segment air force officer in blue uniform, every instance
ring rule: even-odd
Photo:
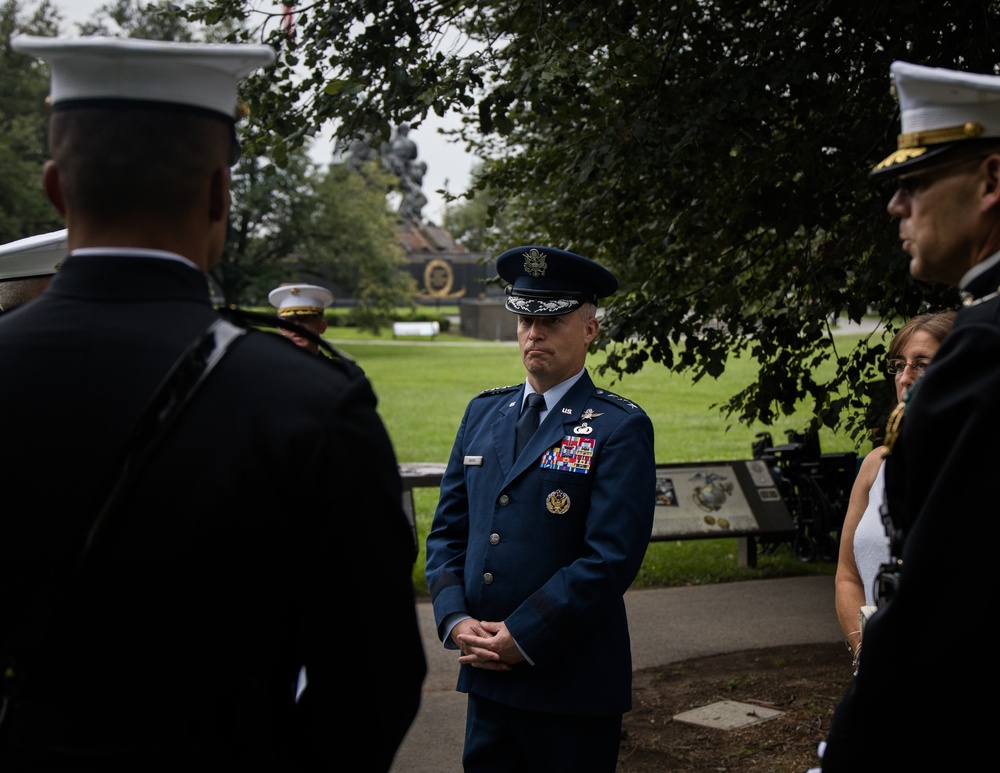
[[[461,650],[457,690],[469,694],[463,760],[465,771],[615,771],[619,748],[623,713],[631,708],[632,661],[624,595],[639,570],[651,534],[655,497],[654,433],[650,418],[636,403],[594,385],[585,367],[588,348],[598,333],[597,300],[616,291],[618,282],[611,273],[589,259],[560,249],[527,246],[510,249],[497,257],[497,273],[508,283],[506,309],[518,315],[518,341],[527,376],[524,384],[481,392],[466,407],[441,486],[441,496],[427,540],[427,578],[438,632],[446,647]],[[534,395],[542,395],[540,424],[518,456],[515,451],[515,424]]]

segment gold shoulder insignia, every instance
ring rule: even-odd
[[[889,456],[902,430],[902,424],[908,405],[913,399],[923,381],[924,376],[922,374],[909,389],[891,413],[887,422],[885,442],[883,444],[885,451],[883,456]]]
[[[891,413],[887,423],[885,440],[883,444],[884,452],[883,456],[887,456],[891,454],[892,449],[898,437],[906,407],[906,403],[904,399],[898,403]]]

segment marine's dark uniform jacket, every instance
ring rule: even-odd
[[[133,770],[164,769],[162,765],[217,761],[232,769],[297,770],[313,764],[332,769],[360,736],[369,740],[364,756],[374,769],[386,770],[417,709],[426,666],[415,613],[412,583],[413,538],[401,508],[401,486],[390,441],[376,413],[376,397],[360,370],[306,354],[286,338],[256,330],[246,333],[219,363],[162,444],[82,574],[55,589],[50,607],[47,583],[74,556],[119,467],[126,434],[169,367],[218,314],[211,306],[206,276],[179,261],[140,256],[69,256],[44,295],[0,319],[0,386],[4,439],[0,446],[0,480],[7,503],[0,514],[0,646],[15,635],[24,679],[14,711],[0,733],[0,770],[18,770],[10,755],[26,750],[54,767],[53,755],[63,750],[81,770],[83,758],[106,771],[114,758]],[[52,609],[51,621],[37,632],[21,626],[42,603]],[[298,705],[293,698],[299,666],[307,666],[308,686]],[[353,657],[367,663],[365,679],[344,677]]]
[[[461,667],[457,688],[514,707],[550,712],[611,715],[629,710],[631,703],[631,652],[623,594],[636,576],[650,538],[655,500],[655,470],[652,423],[647,415],[631,401],[595,387],[586,372],[546,417],[518,460],[514,461],[514,430],[523,397],[524,386],[488,391],[468,403],[441,485],[441,498],[427,542],[427,577],[439,633],[446,617],[459,611],[481,620],[505,622],[518,645],[534,665],[524,661],[508,672]]]
[[[892,601],[874,615],[865,628],[859,671],[834,717],[823,762],[823,771],[914,770],[926,768],[930,748],[946,754],[944,767],[955,770],[984,770],[996,765],[995,712],[976,710],[971,702],[977,693],[993,694],[997,688],[995,642],[984,634],[997,612],[997,481],[1000,474],[1000,303],[1000,262],[974,278],[966,288],[972,304],[959,310],[954,328],[915,387],[898,435],[886,460],[886,503],[893,521],[902,526],[904,541],[900,585]]]

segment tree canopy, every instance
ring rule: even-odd
[[[267,305],[267,292],[282,282],[309,281],[332,284],[359,302],[355,318],[371,331],[387,324],[397,306],[411,304],[415,291],[411,277],[403,270],[404,260],[395,229],[396,219],[384,196],[394,181],[375,173],[347,178],[337,170],[317,170],[307,157],[308,142],[277,144],[259,142],[251,135],[232,174],[232,206],[224,255],[211,275],[225,305]],[[20,32],[52,36],[58,33],[60,16],[49,0],[43,0],[28,14],[25,1],[4,0],[0,5],[0,126],[0,156],[5,174],[0,182],[0,243],[63,227],[62,219],[48,201],[41,187],[41,169],[48,156],[47,141],[49,73],[47,65],[10,49],[9,37]],[[168,1],[114,0],[100,7],[91,19],[78,25],[79,34],[180,41],[219,40],[234,35],[240,20],[218,18],[209,26],[192,24]],[[274,149],[281,163],[271,158]]]
[[[61,218],[45,197],[42,187],[41,168],[47,157],[47,113],[43,98],[48,92],[48,72],[31,58],[14,52],[8,42],[12,34],[23,32],[39,35],[56,35],[58,28],[58,17],[50,3],[44,1],[30,17],[20,18],[18,4],[13,0],[7,0],[0,5],[0,166],[3,170],[0,180],[0,244],[34,234],[57,230],[62,227]]]
[[[199,23],[210,38],[270,42],[280,54],[276,65],[247,79],[244,92],[252,117],[241,131],[246,158],[260,159],[262,178],[284,186],[271,222],[276,225],[282,210],[303,227],[296,158],[318,132],[332,125],[341,139],[365,135],[384,142],[401,122],[416,128],[431,112],[464,116],[454,141],[482,159],[475,180],[485,227],[462,226],[493,253],[517,243],[550,243],[592,257],[616,271],[622,290],[608,301],[601,340],[611,375],[663,366],[698,379],[720,375],[731,357],[750,357],[759,365],[757,378],[718,408],[738,422],[773,424],[805,399],[818,424],[849,428],[859,440],[884,424],[887,411],[881,335],[847,346],[833,335],[835,320],[875,315],[891,330],[921,310],[958,304],[955,290],[913,281],[885,206],[891,191],[868,180],[868,170],[894,148],[899,119],[887,76],[892,60],[994,73],[1000,60],[1000,4],[983,0],[900,0],[859,4],[842,0],[625,0],[613,3],[581,3],[576,0],[364,0],[275,4],[253,0],[199,0],[181,5],[117,0],[105,15],[129,33],[181,37],[175,16]],[[19,3],[7,0],[0,15],[4,23],[0,153],[8,175],[0,188],[0,234],[12,238],[57,227],[33,176],[45,157],[43,125],[44,71],[26,57],[12,56],[6,39],[13,30],[52,34],[57,14],[45,0],[30,19],[15,19]],[[242,199],[267,203],[259,186]],[[331,173],[325,187],[347,183]],[[388,302],[372,289],[373,304]]]
[[[201,19],[240,19],[246,38],[272,43],[279,51],[278,65],[249,85],[259,108],[258,137],[277,146],[295,145],[331,121],[345,137],[367,130],[385,138],[391,124],[459,111],[464,117],[459,139],[485,161],[477,184],[490,191],[490,216],[503,214],[502,248],[518,243],[551,243],[594,258],[617,272],[623,289],[608,302],[603,341],[613,374],[661,365],[699,378],[719,376],[731,356],[755,358],[759,377],[719,408],[741,422],[774,422],[805,398],[818,424],[849,428],[858,440],[885,421],[885,380],[877,366],[886,349],[879,336],[845,348],[833,335],[834,320],[876,315],[892,329],[915,312],[958,303],[955,291],[913,281],[884,207],[891,192],[871,183],[868,170],[894,148],[899,118],[888,80],[893,59],[991,73],[1000,59],[1000,6],[987,0],[899,0],[858,4],[844,0],[625,0],[619,2],[452,0],[320,3],[295,2],[292,16],[256,12],[240,0],[204,0],[188,12]]]

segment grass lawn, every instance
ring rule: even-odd
[[[379,399],[379,410],[392,439],[399,462],[445,463],[468,400],[484,389],[522,382],[524,375],[517,346],[511,342],[485,342],[449,334],[433,340],[393,341],[390,330],[379,336],[363,335],[350,328],[330,328],[326,334],[333,344],[360,364],[371,380]],[[721,403],[753,378],[753,364],[735,359],[718,380],[704,379],[697,384],[655,365],[615,383],[592,374],[597,384],[627,397],[645,408],[654,423],[657,464],[750,459],[755,433],[769,430],[776,444],[786,442],[785,430],[802,430],[805,419],[797,423],[794,416],[779,426],[744,427],[726,419],[711,405]],[[758,553],[756,567],[740,566],[737,538],[651,541],[635,586],[687,585],[806,574],[834,574],[836,563],[819,559],[806,562],[796,557],[787,542]],[[424,542],[439,495],[437,488],[423,488],[413,491],[420,553],[414,568],[414,584],[419,594],[426,594]],[[819,432],[822,452],[861,452],[847,435],[839,436],[826,429]],[[601,355],[592,355],[587,367],[598,364]]]

